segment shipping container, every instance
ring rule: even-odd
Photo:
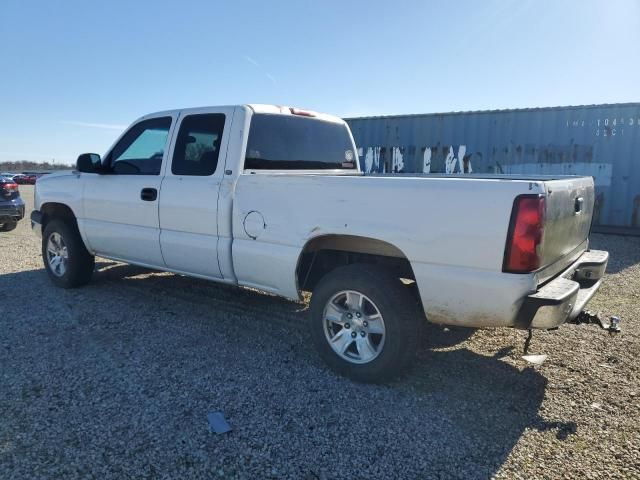
[[[596,188],[596,205],[593,230],[639,235],[640,231],[640,103],[616,104],[526,109],[367,117],[346,119],[354,135],[362,168],[369,173],[530,174],[569,174],[594,176]]]

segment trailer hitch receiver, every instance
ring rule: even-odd
[[[620,319],[618,316],[612,316],[608,319],[604,318],[600,313],[594,313],[588,310],[584,310],[571,322],[577,324],[598,324],[602,329],[606,330],[612,334],[621,332]]]

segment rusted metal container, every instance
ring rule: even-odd
[[[596,205],[593,230],[635,234],[640,234],[640,103],[617,104],[507,110],[353,118],[347,119],[355,138],[362,167],[368,172],[445,173],[560,174],[590,175],[596,179]]]

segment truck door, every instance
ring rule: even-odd
[[[170,269],[208,277],[222,278],[217,254],[218,232],[218,198],[220,187],[224,174],[225,158],[234,108],[210,108],[181,111],[177,133],[170,151],[171,162],[165,173],[160,192],[160,242],[162,254],[166,265]]]
[[[177,117],[176,112],[154,117],[146,117],[133,125],[117,142],[104,159],[105,174],[82,173],[84,188],[83,201],[83,214],[79,221],[91,248],[96,254],[136,263],[159,267],[164,266],[159,243],[158,199],[161,182],[161,171],[168,158],[166,152],[169,142],[171,128]]]

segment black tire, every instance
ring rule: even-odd
[[[14,230],[17,226],[18,222],[14,220],[10,220],[0,225],[0,232],[8,232]]]
[[[385,270],[372,265],[362,264],[355,264],[336,269],[321,279],[313,292],[310,309],[312,338],[321,358],[336,372],[354,380],[367,383],[382,383],[393,379],[407,372],[412,364],[426,319],[415,297],[398,279]],[[354,363],[342,357],[333,350],[327,337],[324,315],[325,308],[333,297],[340,292],[352,290],[363,294],[374,303],[384,320],[384,340],[377,356],[367,363]]]
[[[42,238],[42,255],[45,267],[50,278],[55,285],[62,288],[73,288],[85,285],[90,281],[94,269],[95,261],[94,256],[88,252],[78,231],[76,225],[71,225],[63,220],[55,219],[46,224]],[[67,260],[64,273],[61,275],[54,273],[48,259],[47,247],[49,239],[55,232],[62,237],[67,250]]]

